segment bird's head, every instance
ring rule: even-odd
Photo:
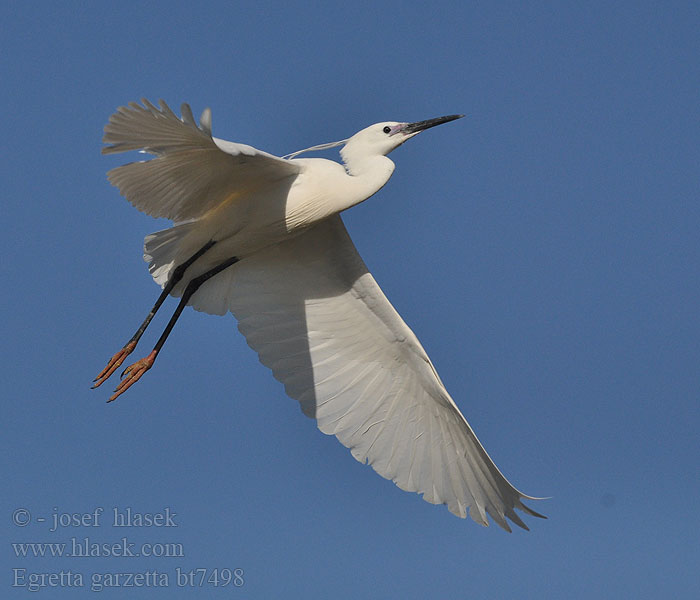
[[[376,123],[360,131],[348,139],[341,151],[341,155],[346,165],[360,162],[365,158],[376,156],[385,156],[409,139],[426,129],[463,117],[465,115],[450,115],[427,120],[410,123],[393,121]]]

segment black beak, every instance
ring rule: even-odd
[[[464,117],[464,115],[449,115],[407,124],[401,132],[409,134],[417,133],[426,129],[445,123]]]

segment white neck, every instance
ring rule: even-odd
[[[364,157],[359,161],[347,161],[345,170],[336,162],[323,159],[296,159],[306,167],[299,178],[307,182],[306,186],[293,186],[286,201],[285,212],[286,227],[288,231],[301,226],[305,226],[343,211],[362,202],[374,194],[385,185],[392,175],[395,165],[390,159],[382,155]]]
[[[356,202],[360,202],[370,197],[382,188],[388,181],[393,173],[395,165],[388,157],[381,155],[355,157],[349,152],[345,152],[347,146],[340,151],[349,175],[349,183],[351,194],[357,198]]]

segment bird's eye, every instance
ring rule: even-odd
[[[391,132],[391,128],[389,126],[385,126],[383,129],[383,132],[387,134]]]

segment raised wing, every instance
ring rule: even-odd
[[[140,150],[156,155],[156,159],[132,163],[110,170],[107,177],[135,207],[149,215],[182,221],[199,218],[223,202],[233,200],[240,194],[256,191],[299,173],[299,166],[293,162],[282,159],[249,146],[217,139],[211,136],[211,111],[205,109],[198,127],[188,104],[183,104],[181,119],[161,100],[159,109],[144,99],[143,106],[134,103],[121,107],[110,118],[104,130],[103,142],[110,145],[103,148],[103,154]]]
[[[361,259],[338,215],[313,227],[309,231],[246,259],[204,284],[191,301],[196,309],[222,314],[227,305],[239,320],[239,329],[292,398],[298,399],[305,414],[316,419],[321,432],[336,435],[358,461],[369,463],[380,475],[395,482],[401,489],[421,493],[427,502],[446,504],[451,512],[464,518],[468,509],[473,520],[488,526],[487,513],[504,529],[511,531],[505,516],[524,529],[528,528],[514,511],[515,507],[533,516],[541,516],[520,502],[525,496],[508,482],[493,463],[443,385],[419,341],[390,304]]]

